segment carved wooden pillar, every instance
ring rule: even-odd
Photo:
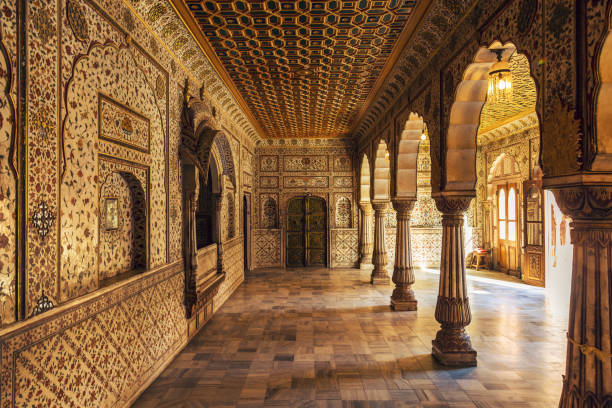
[[[393,199],[392,203],[397,215],[395,262],[392,280],[396,286],[391,297],[391,305],[394,310],[399,311],[412,311],[417,310],[417,301],[411,288],[415,281],[412,261],[410,232],[410,216],[416,200],[412,199]]]
[[[373,239],[372,222],[373,209],[370,202],[361,202],[360,206],[362,213],[361,233],[360,248],[360,269],[371,269],[372,267],[373,244],[372,237]]]
[[[565,214],[573,218],[571,236],[573,247],[573,266],[569,318],[568,322],[566,372],[564,376],[560,408],[606,408],[612,406],[612,336],[611,332],[612,316],[612,187],[582,186],[571,188],[554,190],[557,202]]]
[[[467,293],[464,248],[463,214],[468,208],[473,196],[457,195],[446,193],[441,193],[434,197],[438,209],[443,215],[443,228],[439,291],[435,313],[436,320],[441,324],[441,328],[432,342],[432,353],[437,360],[444,365],[461,366],[476,366],[476,351],[472,348],[470,338],[465,329],[471,321],[471,313]]]
[[[222,214],[223,196],[222,192],[215,196],[216,212],[216,224],[217,246],[217,270],[219,274],[223,273],[223,248],[222,221]]]
[[[373,254],[373,260],[374,268],[371,275],[371,284],[389,284],[389,276],[387,272],[386,267],[388,261],[385,246],[385,217],[388,206],[388,201],[372,201],[372,205],[374,209],[375,215],[374,247]]]

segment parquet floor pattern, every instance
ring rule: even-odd
[[[550,313],[550,303],[543,289],[476,278],[469,281],[473,320],[468,329],[478,356],[478,368],[450,369],[438,365],[430,355],[431,343],[439,326],[434,317],[439,275],[421,270],[416,270],[417,280],[415,291],[420,304],[418,312],[391,312],[388,301],[393,287],[372,287],[368,282],[370,273],[353,269],[335,270],[317,269],[271,269],[253,272],[212,319],[135,403],[134,407],[372,407],[551,408],[557,406],[561,388],[561,376],[564,370],[566,318]]]

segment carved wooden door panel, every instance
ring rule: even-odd
[[[290,200],[287,207],[287,266],[297,267],[300,266],[304,266],[305,256],[305,244],[304,240],[305,222],[305,202],[303,197],[299,197]]]
[[[544,216],[543,193],[540,183],[536,181],[525,181],[523,190],[524,192],[524,219],[525,225],[524,232],[525,254],[525,263],[523,279],[526,283],[538,286],[545,286],[545,261],[544,238]]]
[[[321,198],[308,196],[295,198],[289,201],[287,212],[287,266],[293,267],[306,266],[325,266],[327,257],[326,246],[327,222],[326,202]]]
[[[322,198],[316,197],[307,197],[306,214],[306,234],[305,238],[306,246],[306,265],[311,266],[326,266],[326,235],[327,231],[326,224],[326,217],[327,215],[325,202]]]
[[[519,252],[518,239],[519,235],[518,214],[518,189],[516,184],[512,183],[498,186],[497,202],[498,226],[498,237],[499,249],[498,256],[500,268],[504,271],[515,275],[519,268]]]

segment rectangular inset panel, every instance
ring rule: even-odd
[[[352,177],[350,176],[335,176],[334,179],[334,185],[332,185],[336,188],[351,188],[352,186]]]
[[[308,177],[304,176],[300,177],[299,176],[295,177],[284,177],[284,188],[302,188],[306,187],[327,188],[329,185],[329,181],[327,176],[320,176]]]
[[[278,156],[274,155],[264,155],[260,157],[260,171],[265,172],[277,172],[279,167],[278,166]]]
[[[278,188],[279,184],[278,180],[278,176],[261,176],[259,180],[260,187],[263,188]]]
[[[102,139],[144,152],[150,153],[150,122],[148,118],[126,106],[123,105],[102,94],[98,94],[98,137]]]
[[[339,157],[334,157],[334,171],[351,171],[352,169],[351,160],[349,156],[337,156]]]
[[[314,155],[313,156],[309,155],[299,155],[295,156],[284,156],[284,171],[291,172],[314,171],[328,171],[328,157],[321,155],[318,156]]]

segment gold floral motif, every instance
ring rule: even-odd
[[[149,10],[147,18],[150,23],[154,23],[163,15],[167,13],[167,8],[160,4],[156,4]]]
[[[158,98],[158,99],[162,99],[165,95],[165,82],[162,76],[160,75],[159,74],[156,80],[156,94]]]
[[[66,7],[67,20],[75,36],[79,41],[86,42],[88,39],[89,33],[89,29],[87,20],[81,6],[77,2],[73,0],[74,1],[68,1]]]
[[[543,145],[548,148],[542,150],[542,161],[546,175],[551,176],[556,176],[573,173],[579,169],[579,141],[582,137],[581,132],[580,120],[575,118],[575,111],[569,107],[559,98],[555,98],[551,103],[545,119],[542,134]]]
[[[36,30],[37,31],[42,44],[45,45],[54,37],[55,33],[53,29],[51,20],[49,16],[49,11],[46,9],[41,9],[36,12],[32,18],[33,23]]]

